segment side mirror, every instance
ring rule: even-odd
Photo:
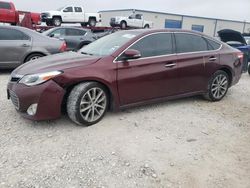
[[[55,37],[55,34],[50,34],[49,37]]]
[[[141,58],[141,54],[138,50],[130,49],[128,50],[126,50],[123,54],[123,59],[122,57],[123,60],[136,59]]]

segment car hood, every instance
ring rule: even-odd
[[[14,70],[12,74],[19,75],[33,74],[38,73],[42,73],[60,70],[58,71],[63,71],[69,68],[86,66],[97,62],[100,58],[101,57],[84,55],[83,54],[75,52],[66,52],[64,53],[48,56],[32,61],[28,62],[20,66]]]
[[[244,38],[240,32],[228,29],[226,29],[218,31],[218,34],[221,40],[221,41],[226,42],[232,41],[236,41],[246,45],[246,42]]]
[[[55,14],[59,15],[62,13],[60,11],[56,11],[52,10],[51,11],[47,11],[40,13],[43,14],[48,14],[57,15]]]

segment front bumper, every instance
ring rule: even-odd
[[[40,85],[29,87],[23,84],[20,84],[16,82],[9,82],[8,85],[7,90],[8,98],[11,99],[18,112],[20,112],[22,116],[29,119],[38,121],[43,120],[47,120],[56,119],[60,117],[61,115],[61,108],[63,99],[65,92],[66,91],[57,84],[57,83],[52,80],[47,81],[47,82]],[[33,116],[28,115],[27,112],[28,108],[33,104],[38,104],[36,114]]]

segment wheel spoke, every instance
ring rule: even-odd
[[[87,95],[90,101],[92,101],[92,98],[89,90],[87,93]]]
[[[94,121],[95,109],[96,108],[92,107],[91,112],[92,113],[91,116],[91,121]]]
[[[100,92],[97,97],[96,96],[95,102],[97,102],[99,98],[103,95],[103,91],[100,91]]]
[[[104,109],[105,107],[102,106],[98,104],[96,104],[94,105],[98,108]]]
[[[89,116],[92,109],[89,109],[89,110],[85,117],[85,120],[88,121]]]
[[[86,111],[91,108],[91,105],[90,105],[85,108],[80,110],[81,113]]]

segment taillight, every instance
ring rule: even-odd
[[[66,42],[63,42],[63,43],[59,50],[61,51],[59,52],[63,52],[66,51],[67,47],[67,46]]]
[[[244,58],[244,54],[241,52],[240,52],[236,54],[237,59],[234,64],[235,67],[237,67],[241,65],[242,63],[243,65]]]

